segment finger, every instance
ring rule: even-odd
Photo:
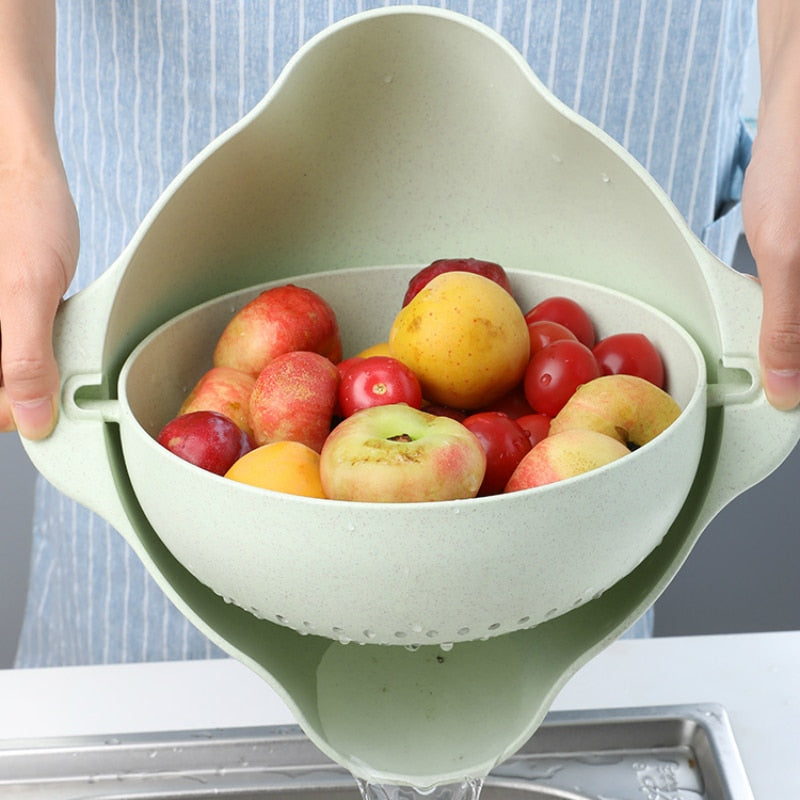
[[[28,287],[13,292],[5,299],[0,314],[0,352],[5,400],[17,429],[22,436],[31,439],[41,439],[50,434],[56,422],[57,396],[59,383],[58,370],[52,348],[52,329],[57,303],[50,298],[50,293]]]
[[[759,355],[762,368],[762,380],[767,397],[774,407],[784,410],[792,409],[800,404],[800,264],[784,266],[767,265],[759,266],[763,291],[763,313],[759,345]]]
[[[0,386],[0,433],[7,433],[16,430],[16,426],[9,401],[4,387]]]

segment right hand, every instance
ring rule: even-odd
[[[75,273],[79,246],[79,231],[77,215],[60,160],[46,159],[36,164],[0,164],[0,431],[18,430],[21,435],[30,439],[43,439],[53,430],[57,417],[59,377],[52,344],[53,323],[57,309]]]

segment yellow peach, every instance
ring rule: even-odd
[[[669,394],[654,384],[637,376],[620,374],[603,376],[581,385],[551,422],[550,434],[577,429],[590,429],[614,437],[623,443],[642,446],[657,436],[667,428],[680,416],[681,408]]]
[[[320,461],[318,453],[302,443],[287,440],[275,442],[260,446],[240,457],[225,473],[225,477],[239,482],[271,490],[308,497],[325,498],[321,483],[319,465]]]
[[[365,358],[377,355],[386,356],[391,356],[391,353],[388,341],[376,343],[366,348],[357,354],[357,357]]]
[[[389,342],[391,354],[409,366],[419,378],[425,396],[430,402],[463,409],[481,408],[510,391],[522,378],[529,359],[530,341],[523,312],[509,292],[488,278],[472,273],[452,271],[435,277],[395,317],[390,331]]]

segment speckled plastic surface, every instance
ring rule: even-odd
[[[517,299],[526,309],[545,296],[584,297],[601,335],[632,330],[647,332],[666,356],[671,391],[685,411],[669,431],[615,465],[584,477],[519,494],[439,503],[388,504],[316,501],[255,489],[208,475],[165,452],[152,438],[176,412],[186,391],[209,366],[214,343],[226,321],[252,292],[215,300],[170,322],[146,339],[126,363],[120,379],[122,448],[135,495],[154,529],[178,560],[214,591],[259,617],[344,642],[413,645],[445,644],[484,638],[534,626],[591,600],[632,570],[657,545],[677,515],[692,484],[702,444],[706,412],[704,363],[698,347],[671,319],[624,295],[565,279],[521,271],[513,274]],[[325,272],[292,279],[324,296],[332,304],[346,334],[346,352],[352,354],[385,337],[415,266]]]
[[[704,249],[651,178],[618,145],[551,97],[511,45],[468,18],[430,8],[391,8],[350,18],[321,33],[300,50],[259,106],[195,158],[158,200],[125,252],[100,280],[63,304],[54,337],[63,378],[60,425],[46,442],[25,445],[33,461],[51,482],[111,521],[174,602],[199,628],[277,687],[316,746],[359,776],[421,785],[483,775],[528,739],[566,678],[634,621],[663,591],[710,520],[728,501],[776,469],[800,438],[800,416],[769,408],[759,384],[756,347],[761,301],[758,284],[719,263]],[[165,359],[181,365],[195,334],[174,329],[174,345],[157,338],[126,364],[133,350],[159,326],[203,302],[268,281],[310,280],[342,308],[342,328],[356,346],[385,324],[409,268],[447,255],[485,257],[503,264],[529,299],[542,279],[530,271],[597,284],[633,297],[625,311],[606,312],[604,325],[646,321],[639,300],[668,317],[670,374],[686,412],[667,435],[612,467],[554,489],[455,505],[357,508],[308,500],[266,497],[176,464],[146,434],[163,419],[175,389],[165,385]],[[342,644],[347,640],[424,643],[419,647]],[[268,523],[269,557],[260,562],[260,522]]]

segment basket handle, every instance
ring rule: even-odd
[[[57,424],[49,437],[40,441],[32,441],[22,438],[23,446],[37,470],[58,489],[100,515],[116,527],[125,526],[127,517],[119,496],[115,479],[115,468],[107,443],[108,423],[118,423],[119,404],[109,396],[103,361],[107,328],[114,299],[126,260],[121,256],[103,275],[87,287],[69,298],[60,307],[55,317],[53,338],[55,354],[60,372],[60,389]]]
[[[718,364],[709,366],[709,374],[716,374],[716,382],[710,382],[708,389],[709,416],[718,412],[722,417],[721,434],[716,464],[701,516],[708,522],[736,496],[765,478],[785,460],[800,440],[800,409],[780,412],[768,402],[761,382],[758,358],[754,344],[758,339],[762,308],[762,291],[757,281],[722,262],[698,242],[696,246],[699,261],[711,293],[715,300],[721,346]]]

